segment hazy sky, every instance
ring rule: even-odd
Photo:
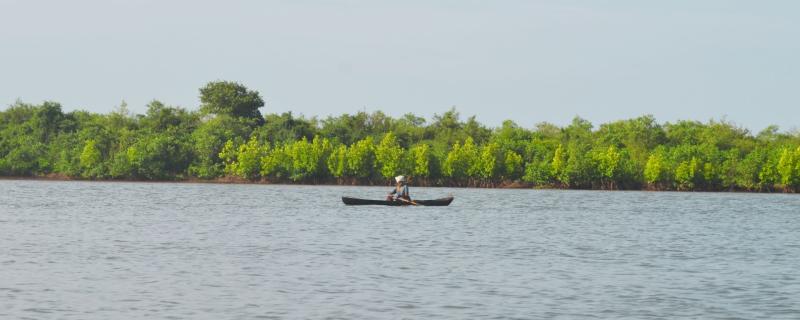
[[[198,89],[210,80],[234,80],[260,92],[268,104],[261,112],[288,112],[313,116],[381,110],[395,116],[410,112],[428,117],[456,106],[463,116],[476,115],[479,121],[494,126],[509,118],[528,128],[541,121],[565,124],[578,114],[596,124],[652,113],[659,121],[727,119],[757,132],[772,123],[787,129],[800,126],[800,1],[673,0],[669,1],[302,1],[79,1],[0,0],[0,105],[3,109],[18,99],[35,104],[47,99],[61,102],[66,110],[82,109],[107,113],[125,100],[133,112],[142,113],[151,99],[196,110],[199,103]]]

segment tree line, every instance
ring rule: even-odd
[[[0,176],[48,176],[69,178],[142,180],[231,179],[291,183],[386,184],[396,175],[409,175],[416,185],[493,187],[509,186],[588,189],[721,190],[800,192],[800,134],[780,132],[774,125],[756,134],[726,121],[680,121],[660,124],[650,115],[595,126],[578,116],[566,127],[541,122],[528,130],[509,119],[496,129],[479,124],[473,116],[463,120],[455,109],[433,116],[430,121],[412,114],[394,118],[381,112],[348,114],[323,118],[307,118],[289,113],[262,115],[259,111],[265,104],[259,93],[234,82],[215,81],[200,89],[201,107],[193,111],[155,101],[149,103],[145,114],[131,114],[124,103],[107,115],[81,111],[63,112],[60,104],[51,101],[36,105],[17,102],[0,113]]]

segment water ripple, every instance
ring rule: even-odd
[[[491,190],[412,188],[416,198],[433,198],[452,193],[457,201],[445,208],[344,207],[339,201],[341,195],[382,198],[387,188],[138,183],[49,182],[0,180],[0,318],[114,319],[119,318],[222,319],[234,318],[279,319],[427,318],[444,319],[618,318],[793,319],[800,317],[800,224],[796,223],[800,197],[793,195],[706,193],[602,192],[531,190]]]

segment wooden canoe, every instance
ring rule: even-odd
[[[345,205],[378,205],[393,206],[397,206],[414,205],[408,202],[398,201],[376,200],[367,199],[363,199],[348,197],[342,197],[342,200]],[[453,201],[454,197],[448,197],[444,198],[431,200],[413,200],[417,205],[424,206],[447,206]]]

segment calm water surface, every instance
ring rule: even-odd
[[[30,318],[89,319],[294,319],[298,318],[451,319],[613,318],[800,319],[800,195],[772,194],[685,193],[443,189],[412,188],[412,197],[433,199],[452,193],[457,198],[450,207],[345,207],[338,197],[345,195],[380,199],[391,188],[188,184],[0,181],[0,319]]]

